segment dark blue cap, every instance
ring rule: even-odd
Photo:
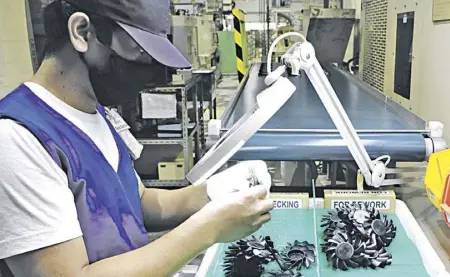
[[[192,66],[186,59],[167,38],[167,34],[169,27],[170,0],[65,0],[84,10],[116,21],[146,52],[159,62],[167,66],[177,68],[188,68]]]

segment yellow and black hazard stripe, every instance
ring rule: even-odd
[[[245,16],[241,10],[235,9],[232,11],[233,17],[234,29],[234,33],[236,53],[237,70],[238,74],[239,82],[241,82],[246,72],[246,67],[243,49],[244,39],[245,41],[245,26],[244,28]]]

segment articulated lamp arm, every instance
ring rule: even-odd
[[[271,54],[268,57],[268,75],[265,81],[268,86],[285,72],[286,68],[290,67],[293,75],[297,75],[302,68],[307,75],[323,104],[340,134],[343,138],[350,152],[358,166],[366,182],[370,186],[379,187],[383,185],[386,173],[386,166],[390,161],[390,156],[382,156],[372,161],[342,105],[316,57],[313,45],[307,41],[303,36],[297,33],[286,33],[285,35],[278,38],[280,40],[289,35],[295,34],[296,36],[301,37],[304,41],[295,44],[282,56],[281,61],[282,65],[273,72],[270,71]],[[387,161],[382,162],[383,158]],[[275,41],[273,45],[276,45]]]

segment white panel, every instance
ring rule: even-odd
[[[417,23],[416,48],[414,61],[417,65],[413,67],[413,77],[417,86],[413,88],[415,98],[411,100],[416,111],[427,120],[437,120],[444,123],[444,133],[448,143],[450,140],[450,131],[445,131],[450,129],[450,111],[449,107],[450,99],[450,81],[449,72],[450,54],[449,50],[450,40],[450,24],[435,24],[432,20],[432,1],[418,1],[418,5],[416,17]]]
[[[450,0],[433,0],[433,20],[435,21],[450,20]]]
[[[446,131],[450,126],[450,114],[448,104],[450,101],[450,80],[448,67],[450,62],[450,54],[449,50],[450,40],[450,23],[434,23],[432,19],[433,1],[405,0],[399,0],[395,1],[389,1],[388,13],[388,31],[386,45],[385,76],[385,81],[384,90],[387,95],[397,102],[410,109],[428,121],[441,121],[444,125],[444,135],[447,141],[450,141],[450,131]],[[396,17],[397,13],[408,12],[415,11],[415,24],[414,31],[411,93],[411,99],[409,101],[393,93],[394,81],[395,55],[396,25]]]

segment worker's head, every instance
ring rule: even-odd
[[[100,103],[106,105],[114,105],[131,98],[141,89],[153,79],[157,70],[161,71],[162,66],[181,68],[191,67],[189,63],[167,38],[169,11],[169,0],[54,0],[44,10],[44,22],[46,35],[45,56],[49,58],[59,55],[67,50],[77,53],[79,57],[88,70],[91,84]]]

